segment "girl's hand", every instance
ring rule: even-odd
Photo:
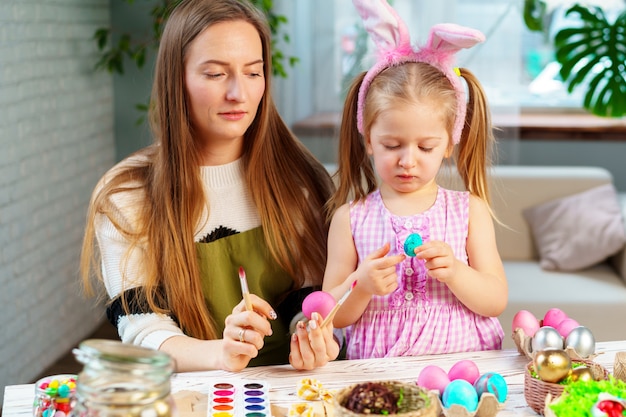
[[[253,294],[249,295],[253,305],[253,311],[247,311],[243,299],[238,305],[233,308],[232,314],[226,317],[223,335],[222,354],[222,369],[230,371],[238,371],[244,369],[248,364],[250,360],[258,355],[258,351],[264,346],[264,337],[272,334],[271,326],[268,319],[276,319],[276,314],[268,303],[264,300]]]
[[[452,248],[446,243],[442,241],[430,241],[416,248],[416,257],[424,260],[428,275],[433,278],[443,283],[448,283],[456,276],[457,270],[457,260],[453,253]]]
[[[314,312],[311,319],[308,323],[308,330],[303,321],[299,321],[296,326],[296,331],[291,337],[289,361],[294,368],[300,370],[311,370],[323,366],[327,363],[337,358],[340,349],[338,344],[333,337],[333,327],[331,322],[322,328],[320,326],[323,321],[322,317],[318,313]]]
[[[386,256],[389,252],[391,244],[387,243],[384,246],[369,254],[358,267],[355,273],[358,284],[359,290],[375,295],[383,296],[395,291],[398,286],[396,269],[396,265],[404,260],[407,256],[403,254],[391,256]]]

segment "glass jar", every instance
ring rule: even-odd
[[[165,417],[176,416],[175,404],[170,393],[170,378],[173,372],[173,360],[166,353],[112,340],[91,339],[82,342],[73,352],[77,360],[85,366],[77,376],[76,403],[72,411],[72,417]]]
[[[44,377],[38,380],[35,384],[35,395],[33,403],[33,417],[52,417],[58,414],[58,417],[65,416],[69,414],[75,404],[76,375],[68,374],[62,374]]]

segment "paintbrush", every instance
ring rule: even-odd
[[[253,308],[248,287],[246,275],[245,270],[240,265],[238,272],[240,280],[241,288],[246,310],[249,311],[253,311]]]
[[[348,297],[356,284],[356,280],[350,287],[338,301],[323,321],[320,327],[324,327],[329,323],[330,323],[340,307]]]

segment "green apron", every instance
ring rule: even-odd
[[[285,295],[292,287],[292,279],[277,263],[271,255],[264,239],[262,226],[251,230],[225,237],[209,243],[196,243],[203,291],[207,304],[216,324],[218,337],[222,337],[225,319],[242,299],[242,294],[238,270],[240,266],[245,270],[250,292],[264,299],[275,309],[281,296]],[[253,366],[288,363],[290,337],[288,327],[291,317],[280,317],[276,320],[271,320],[273,335],[264,338],[264,345],[256,358],[252,358],[249,365]]]

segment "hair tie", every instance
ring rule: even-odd
[[[362,19],[364,26],[377,47],[377,57],[376,62],[366,74],[359,89],[357,107],[357,129],[363,135],[363,107],[368,90],[374,78],[382,71],[387,68],[409,62],[423,62],[435,67],[445,75],[451,83],[455,91],[457,105],[454,125],[451,139],[455,145],[460,141],[466,113],[466,103],[465,90],[460,78],[460,70],[454,66],[454,56],[459,50],[470,48],[479,43],[484,42],[485,36],[478,30],[450,23],[438,24],[431,28],[427,42],[423,47],[413,47],[410,42],[410,36],[407,26],[394,9],[390,6],[386,0],[353,0],[353,3]]]

